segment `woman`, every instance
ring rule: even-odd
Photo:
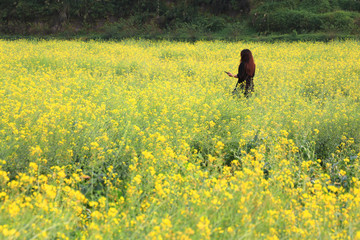
[[[229,72],[225,72],[229,75],[227,76],[238,78],[238,79],[234,92],[236,92],[236,87],[237,89],[238,84],[240,84],[240,88],[244,90],[244,96],[247,97],[251,94],[250,93],[254,91],[254,87],[253,78],[255,74],[255,65],[253,57],[251,52],[249,49],[245,49],[241,51],[241,57],[240,64],[238,69],[238,73],[236,76]]]

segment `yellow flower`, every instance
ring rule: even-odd
[[[163,230],[167,230],[172,228],[172,224],[170,219],[168,218],[163,218],[161,223],[161,227]]]
[[[360,231],[357,231],[355,236],[355,240],[360,240]]]
[[[41,148],[37,145],[38,146],[32,147],[31,147],[30,151],[30,155],[33,156],[35,156],[40,157],[43,152]]]
[[[162,135],[159,135],[157,139],[158,142],[165,142],[166,141],[166,137]]]
[[[232,234],[234,231],[235,230],[231,227],[228,227],[227,230],[228,233]]]
[[[98,211],[95,211],[91,213],[91,217],[95,219],[98,219],[99,220],[103,218],[103,214]]]
[[[119,211],[114,208],[109,208],[108,213],[107,212],[108,217],[113,218],[117,216],[118,212]]]
[[[218,141],[215,146],[215,148],[220,150],[224,149],[224,145],[225,146],[221,141]]]
[[[146,150],[142,152],[143,155],[145,159],[151,159],[149,160],[153,159],[154,159],[154,158],[153,154],[149,151]]]
[[[134,181],[136,185],[140,185],[140,184],[142,180],[142,176],[138,175],[136,175],[133,180]]]
[[[11,202],[7,208],[8,214],[9,212],[10,217],[14,218],[16,216],[20,213],[20,208],[16,202],[12,202],[12,204]]]
[[[34,173],[36,173],[38,171],[38,167],[37,163],[33,162],[30,162],[29,165],[30,171]]]
[[[202,216],[200,219],[200,220],[197,225],[197,227],[199,230],[201,235],[206,239],[210,239],[211,230],[210,227],[210,221],[206,218],[208,217]]]

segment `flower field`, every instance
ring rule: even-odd
[[[163,41],[127,40],[115,42],[0,40],[0,239],[360,239],[360,42],[351,40],[323,43],[301,42],[291,43],[211,42],[179,43]],[[240,51],[248,47],[253,53],[257,69],[254,80],[255,91],[250,98],[231,95],[237,79],[226,76],[225,70],[236,74],[240,58]]]

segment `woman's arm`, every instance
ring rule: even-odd
[[[228,73],[227,72],[228,76],[236,78],[238,78],[238,75],[235,75],[229,72]]]

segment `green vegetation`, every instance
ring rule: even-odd
[[[112,39],[135,38],[184,40],[197,40],[201,39],[212,40],[216,39],[231,40],[271,40],[281,39],[290,40],[299,39],[326,40],[336,38],[358,37],[360,33],[360,0],[354,0],[275,0],[271,1],[249,0],[186,0],[158,1],[140,0],[135,2],[127,0],[78,0],[74,1],[66,0],[61,1],[35,0],[30,1],[20,0],[4,0],[0,5],[0,32],[3,38],[8,37],[12,38],[20,36],[53,37],[72,38],[81,36],[85,39]]]
[[[360,57],[360,42],[352,40],[328,42],[288,42],[267,43],[211,41],[179,42],[126,39],[121,41],[30,41],[22,39],[14,41],[0,40],[0,159],[0,239],[195,239],[353,239],[360,240],[360,71],[358,61]],[[257,66],[254,94],[249,98],[231,96],[236,80],[227,76],[223,71],[236,72],[239,61],[239,51],[244,48],[252,49]]]

